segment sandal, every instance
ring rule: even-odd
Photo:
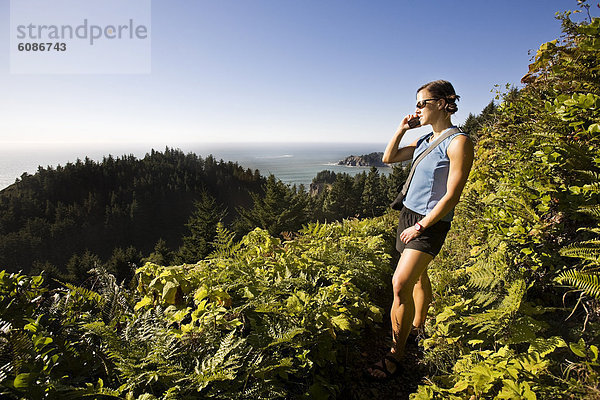
[[[371,367],[371,372],[365,369],[365,371],[370,379],[378,381],[384,381],[390,379],[399,375],[402,368],[402,364],[400,360],[396,359],[391,352],[383,357],[381,361],[381,366],[374,363]],[[390,362],[396,366],[394,372],[390,372],[387,368],[386,360]],[[372,375],[373,370],[377,370],[381,371],[386,375],[382,377]]]
[[[416,341],[416,340],[420,333],[422,328],[414,327],[416,326],[412,325],[411,328],[408,338],[410,340]]]
[[[409,334],[407,341],[413,342],[420,347],[421,347],[420,342],[422,339],[426,339],[427,338],[424,327],[421,327],[417,328],[413,326],[410,333]]]

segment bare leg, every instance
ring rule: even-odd
[[[391,351],[398,357],[402,356],[404,352],[405,343],[410,332],[415,315],[415,305],[413,297],[413,289],[420,276],[426,271],[427,266],[434,257],[429,254],[411,249],[405,249],[402,254],[392,280],[394,295],[394,300],[392,305],[391,316],[394,346]]]
[[[412,325],[415,327],[419,328],[423,326],[425,322],[430,304],[432,300],[432,287],[426,269],[419,278],[413,289],[413,296],[415,307],[415,316]]]
[[[390,314],[393,334],[393,346],[391,351],[398,360],[403,354],[406,341],[410,332],[415,315],[415,304],[413,298],[413,289],[420,276],[424,273],[428,265],[434,257],[429,254],[411,249],[405,249],[401,256],[392,279],[394,298]],[[374,369],[370,369],[369,373],[376,377],[385,377],[384,372]],[[389,361],[383,360],[386,364],[387,369],[392,373],[395,371],[396,366]]]

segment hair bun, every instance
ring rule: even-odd
[[[446,111],[452,114],[458,111],[458,107],[457,107],[456,103],[452,102],[448,102],[445,107],[445,111]]]
[[[446,102],[445,111],[446,111],[451,114],[455,113],[458,111],[458,107],[456,103],[457,100],[461,97],[455,94],[452,94],[445,97]]]

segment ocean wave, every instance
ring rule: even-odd
[[[285,155],[269,156],[258,156],[255,158],[260,159],[272,159],[287,158],[291,158],[295,156],[291,154],[283,154]]]

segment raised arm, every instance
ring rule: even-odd
[[[400,148],[398,148],[400,142],[405,133],[412,128],[408,125],[408,121],[416,116],[416,114],[412,114],[404,117],[397,130],[387,146],[381,161],[387,163],[394,163],[409,160],[411,160],[413,156],[417,141],[415,141],[407,146]]]

